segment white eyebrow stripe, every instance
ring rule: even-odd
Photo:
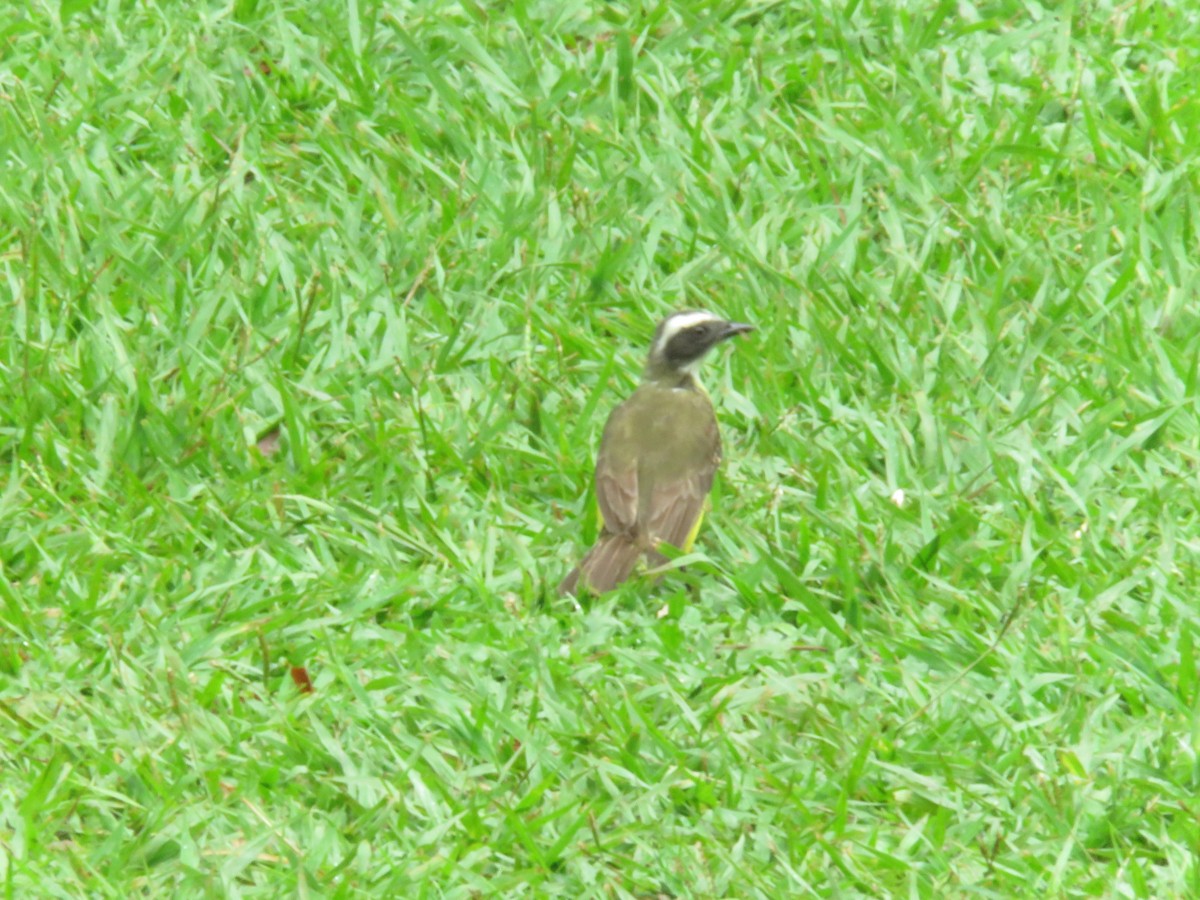
[[[706,311],[696,311],[673,315],[667,321],[660,337],[653,350],[655,355],[660,354],[672,338],[683,330],[705,322],[722,322],[720,318]]]

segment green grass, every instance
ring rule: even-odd
[[[0,883],[6,896],[1169,897],[1200,894],[1200,608],[1198,467],[1200,14],[1190,2],[910,3],[443,4],[265,0],[188,4],[44,0],[0,11]],[[589,477],[603,416],[633,385],[654,319],[683,306],[706,307],[759,325],[707,368],[727,444],[717,504],[687,575],[575,606],[552,591],[593,533]],[[302,692],[290,669],[305,668],[315,690]]]

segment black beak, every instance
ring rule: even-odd
[[[725,322],[720,337],[721,342],[737,335],[749,333],[755,330],[754,326],[749,324],[732,322]]]

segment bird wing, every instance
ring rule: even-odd
[[[605,426],[595,470],[595,487],[605,532],[632,534],[637,526],[639,505],[638,486],[638,460],[632,439],[636,425],[630,406],[622,403],[614,410]]]
[[[715,458],[713,464],[686,476],[656,484],[651,489],[651,495],[648,507],[649,519],[644,528],[652,544],[661,541],[683,550],[689,549],[686,544],[703,512],[706,499],[712,485],[716,462]]]

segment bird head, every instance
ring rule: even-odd
[[[644,374],[644,380],[681,383],[690,380],[709,351],[718,344],[736,335],[753,331],[752,325],[727,321],[708,312],[687,310],[672,314],[659,323],[654,334]]]

